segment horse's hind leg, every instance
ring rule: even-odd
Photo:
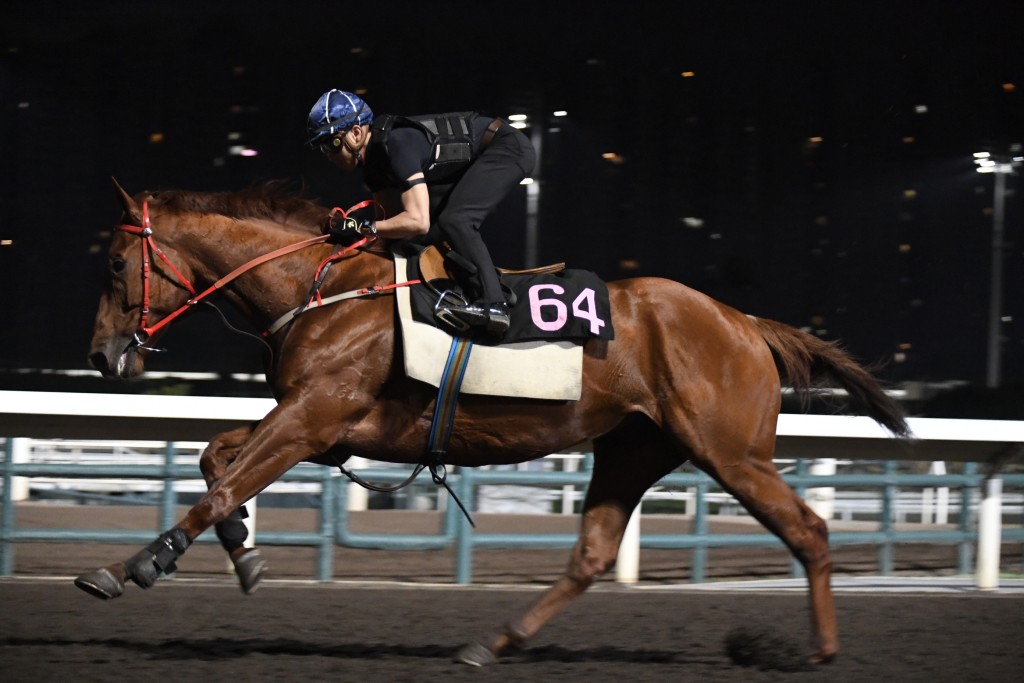
[[[248,595],[256,591],[266,570],[266,562],[257,548],[246,548],[244,544],[248,536],[248,530],[244,522],[244,506],[232,512],[224,521],[215,524],[215,532],[223,547],[230,557],[243,592]],[[251,436],[257,423],[252,423],[220,434],[210,441],[200,459],[200,469],[209,488],[222,477],[237,455],[240,449]]]
[[[771,459],[772,446],[768,445],[768,455],[757,457],[750,455],[744,459],[717,467],[695,457],[693,462],[713,477],[770,531],[780,538],[804,567],[808,581],[812,628],[816,638],[816,651],[811,658],[812,663],[823,663],[832,660],[838,652],[838,630],[833,596],[830,583],[832,563],[828,545],[828,531],[826,522],[815,514],[780,477]]]
[[[511,646],[518,646],[532,636],[580,595],[600,576],[614,565],[621,540],[633,510],[648,488],[683,462],[683,458],[673,451],[663,436],[644,418],[636,418],[594,442],[594,471],[584,504],[580,536],[573,550],[565,574],[522,614],[508,622],[501,633],[488,641],[465,646],[457,655],[457,661],[477,666],[493,663],[502,652]]]

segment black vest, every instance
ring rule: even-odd
[[[430,145],[430,164],[423,172],[428,184],[443,183],[465,169],[476,155],[479,143],[474,137],[473,121],[478,115],[474,112],[457,112],[442,114],[410,116],[384,115],[376,119],[372,125],[371,145],[380,147],[388,157],[389,132],[396,126],[402,127],[406,126],[418,128],[425,134]]]

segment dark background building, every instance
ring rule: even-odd
[[[287,179],[323,204],[349,206],[366,195],[356,178],[346,178],[302,145],[306,112],[321,92],[332,87],[360,91],[377,112],[416,113],[474,108],[493,115],[528,114],[529,132],[541,145],[538,262],[565,261],[611,279],[651,274],[678,280],[748,313],[780,320],[839,341],[891,382],[986,382],[994,176],[975,173],[971,153],[982,150],[1020,155],[1024,134],[1024,58],[1021,49],[1022,3],[864,2],[482,3],[156,2],[124,0],[73,4],[13,0],[0,8],[0,293],[0,385],[19,386],[37,369],[83,369],[111,229],[119,214],[109,182],[113,175],[132,193],[145,189],[238,190],[269,179]],[[149,363],[150,370],[258,372],[260,350],[200,315],[175,327],[163,340],[173,350]],[[1019,177],[1007,180],[1000,383],[1014,388],[1024,381],[1024,251]],[[484,231],[497,263],[514,268],[526,265],[525,188],[510,198]]]

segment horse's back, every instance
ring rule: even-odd
[[[745,314],[677,281],[654,277],[641,277],[608,282],[612,312],[617,334],[624,327],[642,336],[648,336],[662,329],[676,342],[690,344],[715,344],[724,349],[736,344],[749,344],[753,341],[759,346],[764,346],[762,335]]]

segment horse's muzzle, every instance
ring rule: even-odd
[[[143,363],[136,344],[130,343],[120,351],[109,351],[112,345],[108,345],[107,350],[94,350],[89,356],[89,362],[103,377],[126,379],[140,375],[143,369]]]

